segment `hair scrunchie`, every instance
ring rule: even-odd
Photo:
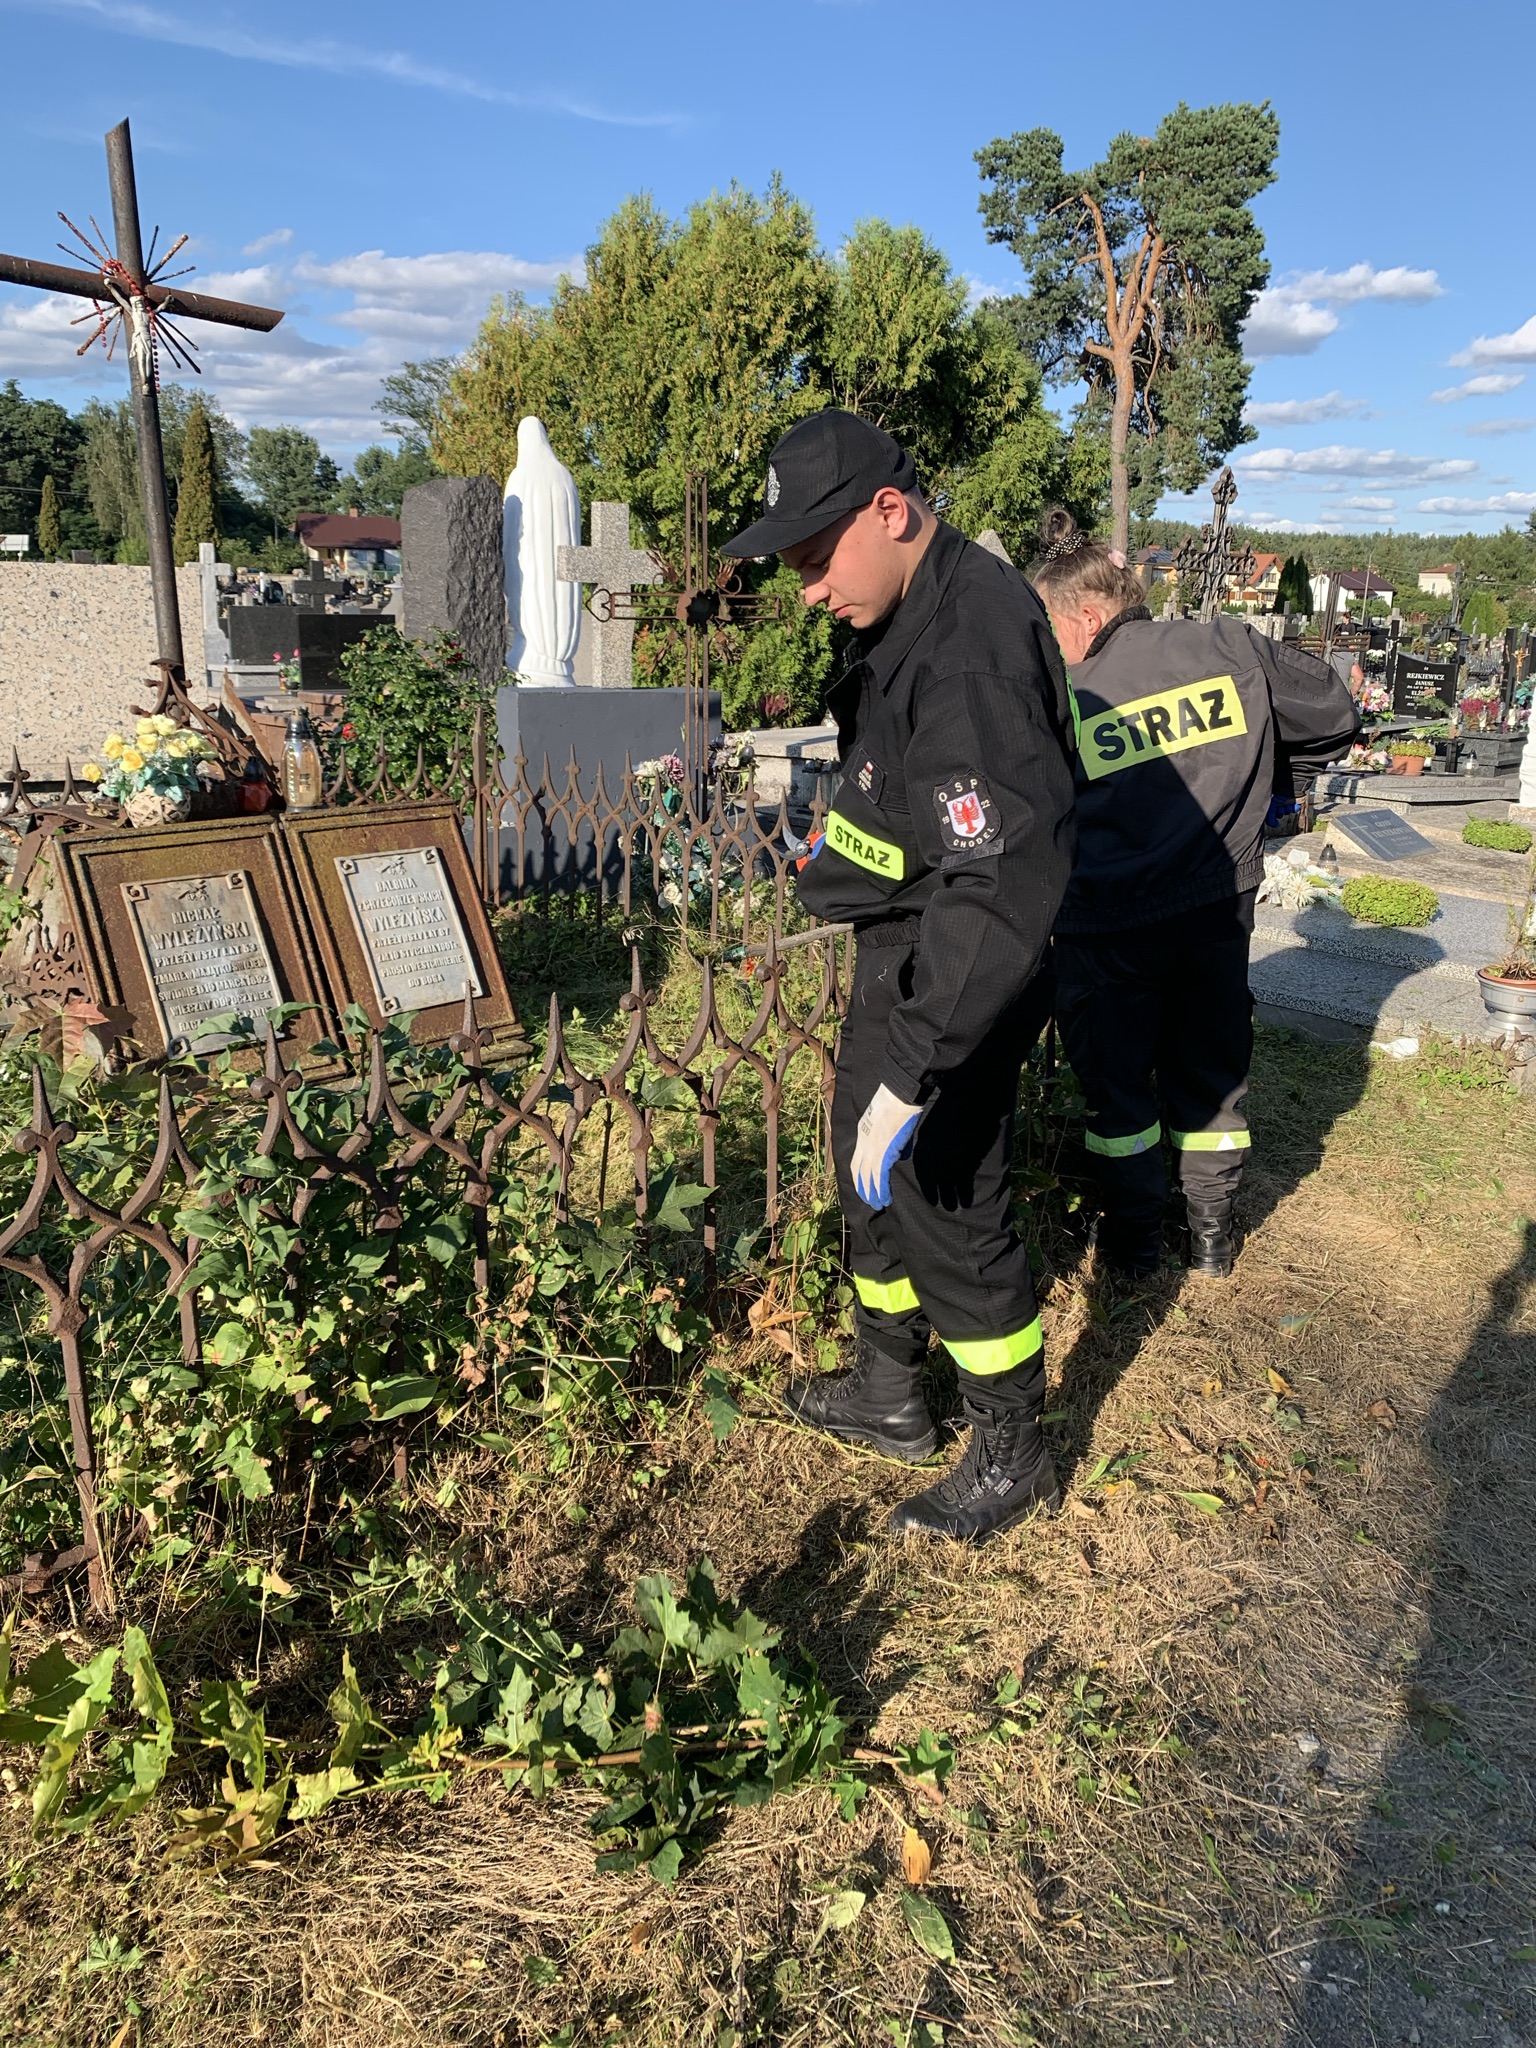
[[[1088,544],[1088,536],[1079,530],[1074,530],[1059,538],[1049,541],[1043,549],[1042,560],[1051,561],[1071,557]]]

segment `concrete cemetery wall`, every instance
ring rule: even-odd
[[[144,703],[148,664],[156,652],[150,573],[148,567],[0,562],[0,770],[8,767],[13,746],[28,769],[38,773],[58,771],[67,755],[78,763],[96,750],[105,732],[124,719],[130,702]],[[196,567],[178,570],[178,594],[191,674],[197,680],[202,643],[201,601]]]

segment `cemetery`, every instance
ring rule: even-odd
[[[1528,1398],[1536,1253],[1536,793],[1531,628],[1467,629],[1471,586],[1432,620],[1356,572],[1268,566],[1233,517],[1240,481],[1213,462],[1210,516],[1140,551],[1153,612],[1210,620],[1227,610],[1334,665],[1365,716],[1358,744],[1270,819],[1249,969],[1258,1027],[1237,1275],[1205,1286],[1174,1262],[1136,1284],[1094,1263],[1085,1105],[1052,1023],[1027,1059],[1015,1113],[1014,1208],[1037,1281],[1049,1364],[1047,1436],[1066,1502],[983,1548],[896,1545],[882,1532],[911,1475],[785,1418],[782,1379],[845,1359],[854,1298],[829,1148],[834,1058],[857,953],[850,925],[809,918],[794,894],[839,786],[831,627],[801,609],[796,577],[719,551],[757,501],[766,450],[667,427],[651,466],[623,453],[632,421],[527,408],[505,365],[569,338],[498,301],[442,403],[430,474],[349,553],[345,513],[311,526],[302,569],[252,569],[215,535],[178,563],[156,369],[187,321],[271,333],[283,314],[186,290],[143,248],[128,123],[107,137],[114,234],[85,243],[90,270],[0,256],[0,280],[83,299],[123,331],[148,561],[0,563],[0,1582],[0,1711],[14,2008],[0,2041],[108,2044],[762,2042],[1117,2044],[1143,2038],[1307,2048],[1533,2038]],[[1022,570],[1038,510],[993,482],[1037,388],[1005,366],[1011,427],[944,473],[947,517]],[[945,334],[972,379],[1003,343],[958,289]],[[926,1370],[952,1433],[955,1372],[937,1347]],[[1106,469],[1105,531],[1129,519],[1123,473]]]

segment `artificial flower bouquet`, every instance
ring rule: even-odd
[[[167,822],[189,815],[192,795],[199,789],[198,764],[212,756],[213,749],[205,737],[177,725],[172,718],[160,714],[139,718],[132,740],[114,732],[107,735],[100,749],[105,762],[86,761],[81,772],[86,780],[98,786],[101,795],[121,804],[135,824]]]

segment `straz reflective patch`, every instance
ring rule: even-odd
[[[853,825],[838,812],[832,811],[826,816],[826,844],[846,859],[877,875],[894,880],[904,879],[905,859],[901,848]]]
[[[1080,756],[1089,779],[1096,780],[1144,762],[1244,735],[1247,731],[1244,709],[1233,678],[1229,674],[1179,686],[1097,712],[1084,712],[1079,741]]]

